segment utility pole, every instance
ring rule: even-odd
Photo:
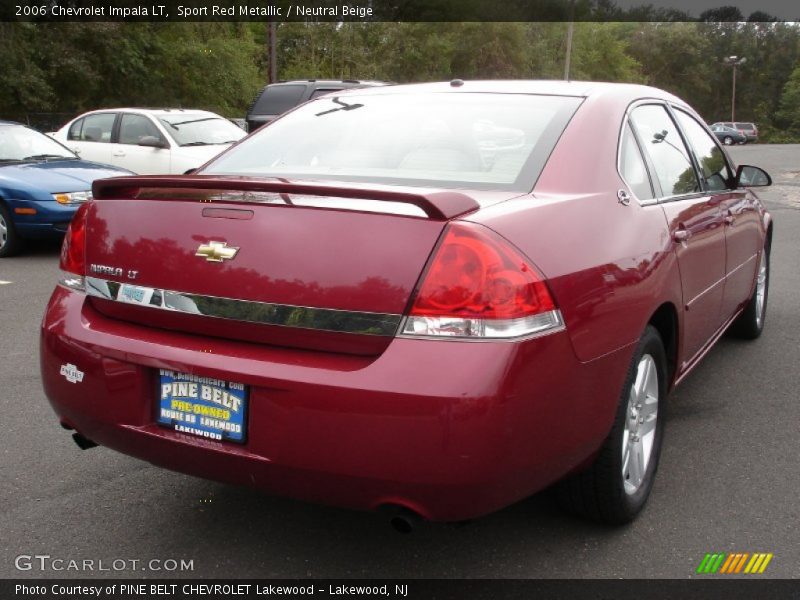
[[[574,12],[575,4],[574,0],[571,0],[570,5],[570,12],[567,33],[566,50],[564,74],[564,80],[568,82],[570,76],[572,45],[574,29]]]
[[[735,107],[736,85],[736,75],[737,67],[742,65],[747,61],[746,57],[739,57],[734,55],[727,57],[723,61],[725,65],[732,67],[732,86],[731,109],[731,122],[735,122]]]
[[[572,48],[572,44],[574,28],[574,22],[571,20],[568,24],[567,36],[566,49],[565,64],[564,73],[564,80],[568,81],[570,77],[571,58]]]
[[[276,23],[273,19],[268,22],[267,36],[268,54],[268,83],[273,83],[277,82],[276,38]]]

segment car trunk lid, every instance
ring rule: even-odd
[[[94,187],[95,198],[88,216],[87,243],[87,291],[95,308],[109,317],[202,335],[321,350],[365,354],[381,353],[397,330],[419,276],[447,221],[479,208],[478,202],[467,194],[445,191],[232,178],[155,176],[99,180]]]

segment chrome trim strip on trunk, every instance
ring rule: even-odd
[[[395,336],[403,315],[349,311],[270,303],[187,293],[113,281],[87,276],[84,281],[87,295],[103,299],[150,308],[265,325],[311,329],[330,332],[385,336]]]

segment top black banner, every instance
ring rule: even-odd
[[[741,22],[800,21],[800,4],[794,0],[659,0],[648,2],[644,0],[455,0],[155,0],[150,3],[137,0],[7,0],[0,7],[0,21],[66,22],[79,21],[183,22],[188,21],[263,21],[287,22],[300,21],[357,22],[379,21],[390,22],[465,22],[590,21],[597,22],[620,21],[690,21]]]

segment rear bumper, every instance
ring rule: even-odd
[[[460,520],[488,513],[538,491],[580,465],[596,451],[610,427],[630,353],[627,349],[588,363],[578,363],[565,332],[517,343],[486,343],[395,339],[379,357],[359,357],[278,348],[153,329],[107,318],[94,310],[83,294],[57,286],[44,317],[41,338],[41,367],[45,393],[60,419],[97,443],[173,470],[310,501],[371,510],[386,504],[401,504],[433,520]],[[249,384],[248,443],[239,445],[203,439],[162,428],[154,423],[157,369],[165,368]],[[59,371],[68,363],[85,373],[81,382],[70,383]]]

